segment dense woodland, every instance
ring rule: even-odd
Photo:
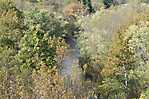
[[[149,0],[0,0],[0,99],[149,99]]]

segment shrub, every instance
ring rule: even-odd
[[[106,11],[98,12],[94,15],[83,19],[85,20],[82,26],[84,30],[80,35],[78,40],[78,44],[80,48],[81,53],[83,57],[89,56],[89,57],[92,61],[90,62],[98,60],[98,68],[102,70],[102,78],[103,78],[101,82],[99,82],[99,89],[97,93],[99,92],[100,96],[106,98],[115,97],[119,98],[123,97],[130,98],[138,98],[140,95],[144,84],[141,84],[140,81],[145,81],[145,79],[138,78],[139,74],[139,73],[132,74],[138,70],[138,67],[143,66],[143,68],[146,68],[145,64],[149,63],[148,62],[148,53],[147,49],[148,41],[147,37],[148,33],[148,16],[147,11],[148,13],[148,7],[143,5],[134,6],[132,5],[128,5],[126,6],[127,7],[123,6],[110,10]],[[138,52],[139,47],[141,50],[141,52]],[[140,12],[140,9],[144,11]],[[142,52],[142,55],[138,54]],[[136,25],[134,26],[134,28],[132,24]],[[108,91],[105,89],[109,89]],[[145,46],[146,44],[146,47],[142,47]]]
[[[53,14],[48,15],[48,13],[43,11],[39,11],[37,10],[35,11],[27,12],[25,18],[25,24],[28,30],[26,31],[24,36],[23,36],[19,45],[20,49],[20,50],[16,58],[17,58],[19,62],[20,60],[21,68],[30,68],[30,67],[38,69],[42,63],[42,62],[50,68],[56,66],[57,61],[57,57],[61,57],[58,55],[62,54],[60,55],[64,54],[65,48],[66,50],[67,45],[64,40],[64,37],[69,34],[67,34],[69,30],[68,26],[67,28],[65,24],[61,22],[65,22],[58,18]]]
[[[19,11],[15,6],[14,2],[11,0],[1,0],[0,3],[0,38],[1,42],[0,42],[1,44],[0,45],[4,46],[6,43],[6,46],[13,47],[14,47],[14,44],[16,48],[19,41],[23,35],[24,26],[23,21],[24,21],[22,12]]]
[[[66,16],[70,16],[83,15],[83,12],[84,14],[86,10],[85,9],[81,4],[77,3],[72,3],[68,5],[64,8],[64,13]]]
[[[147,36],[149,32],[148,31],[148,21],[140,21],[136,24],[138,25],[133,25],[128,28],[129,29],[122,33],[123,36],[118,40],[122,40],[121,41],[115,44],[115,48],[113,45],[113,47],[109,53],[109,55],[106,63],[102,71],[104,78],[117,79],[123,89],[123,92],[127,98],[136,98],[140,97],[141,91],[143,91],[144,86],[148,83],[148,80],[147,80],[145,75],[148,75],[145,73],[149,71],[148,70],[146,66],[148,66],[148,44],[148,40]],[[140,75],[144,75],[144,77],[143,77]],[[101,87],[100,88],[102,91]],[[118,50],[115,50],[116,49]]]
[[[72,94],[70,89],[68,90],[67,91],[64,87],[64,84],[63,79],[59,76],[57,71],[55,69],[49,70],[46,66],[42,66],[40,70],[38,71],[34,71],[32,75],[34,87],[33,92],[34,92],[36,97],[40,98],[49,99],[47,98],[52,98],[52,97],[56,99],[61,98],[66,98],[67,96],[71,96],[71,94]]]
[[[106,54],[108,51],[112,42],[112,40],[118,37],[116,36],[118,32],[123,31],[130,25],[128,24],[132,24],[136,22],[141,18],[143,19],[147,18],[147,12],[146,12],[148,8],[146,8],[143,6],[138,6],[128,5],[125,7],[124,5],[124,7],[122,6],[116,9],[115,8],[111,10],[103,10],[99,12],[96,12],[95,15],[87,17],[83,17],[82,21],[81,22],[83,30],[84,31],[80,33],[78,40],[78,45],[80,48],[81,54],[84,55],[90,56],[92,58],[96,58],[98,55],[99,59],[101,59],[107,56]],[[140,9],[144,9],[143,11],[141,10],[140,12]]]

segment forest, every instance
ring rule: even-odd
[[[149,0],[0,0],[0,99],[149,99]]]

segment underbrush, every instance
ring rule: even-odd
[[[148,15],[149,8],[147,4],[127,4],[112,8],[108,10],[103,10],[95,13],[95,15],[85,17],[81,20],[82,24],[83,30],[80,34],[78,40],[78,45],[80,49],[82,56],[86,61],[86,58],[91,60],[81,65],[85,69],[87,64],[87,68],[92,68],[92,71],[97,70],[102,72],[100,72],[95,75],[101,75],[99,82],[98,81],[99,85],[96,92],[99,94],[101,98],[105,98],[105,99],[109,98],[111,99],[116,98],[123,99],[135,98],[139,98],[143,90],[148,90],[148,87],[144,89],[144,85],[145,87],[148,83],[148,81],[146,82],[146,78],[142,79],[139,72],[145,76],[148,70],[148,45],[147,43],[149,42],[147,38],[148,33],[148,23],[149,13]],[[94,73],[89,71],[88,71],[84,71],[92,74]],[[138,68],[142,66],[143,71]],[[96,64],[91,64],[94,62]],[[146,83],[142,83],[145,81]]]
[[[74,98],[72,99],[97,97],[103,99],[149,99],[149,78],[148,80],[149,72],[149,21],[149,4],[135,3],[125,4],[104,9],[100,6],[96,13],[92,14],[78,15],[74,12],[69,10],[80,11],[84,13],[84,9],[82,9],[82,5],[75,5],[74,8],[66,8],[71,12],[72,20],[69,16],[63,16],[61,9],[56,9],[52,12],[40,1],[32,3],[30,4],[35,4],[33,9],[29,10],[19,10],[16,6],[13,0],[1,0],[0,3],[0,98],[5,99],[57,99]],[[71,49],[66,42],[68,37],[73,37],[77,39],[77,44],[79,48],[80,52],[79,62],[76,67],[74,66],[72,74],[68,77],[65,77],[60,74],[60,69],[63,68],[63,62],[66,51]],[[52,1],[56,4],[61,2],[56,1]],[[78,74],[81,77],[78,79]]]

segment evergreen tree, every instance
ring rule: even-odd
[[[90,13],[94,13],[95,11],[92,5],[92,4],[91,0],[82,0],[83,5],[86,7],[89,12]],[[81,2],[81,0],[79,0],[77,1]]]

